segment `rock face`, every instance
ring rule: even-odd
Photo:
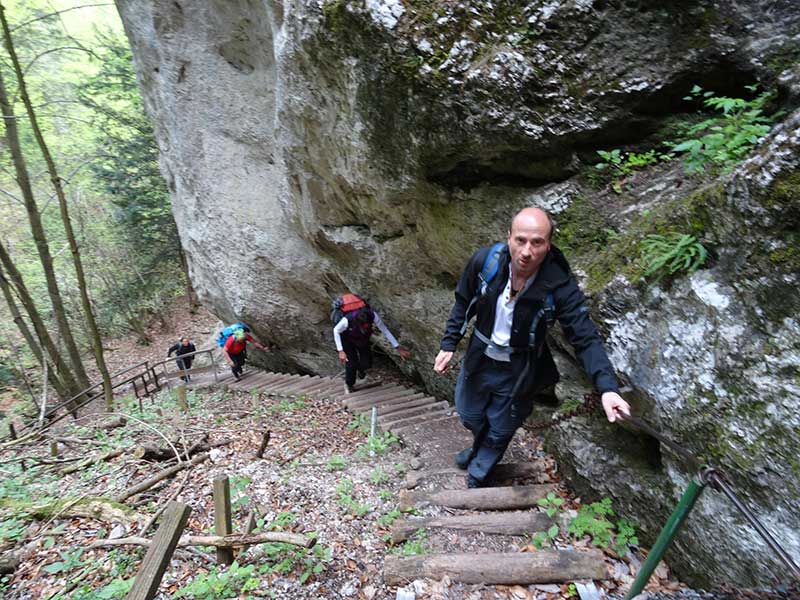
[[[243,319],[280,350],[262,359],[271,366],[329,373],[337,370],[328,317],[330,298],[350,289],[368,296],[395,334],[415,351],[415,359],[401,367],[444,396],[451,394],[452,379],[434,378],[430,368],[461,268],[477,246],[504,238],[511,216],[523,205],[550,208],[560,222],[555,242],[566,250],[592,297],[593,313],[607,337],[610,353],[641,414],[671,437],[724,470],[752,508],[795,556],[800,554],[800,418],[800,303],[798,296],[800,201],[798,113],[791,111],[800,101],[800,15],[793,0],[750,2],[561,0],[444,2],[381,0],[312,2],[232,0],[116,0],[133,48],[146,106],[155,122],[162,163],[194,286],[207,306],[225,320]],[[643,151],[673,137],[698,107],[682,99],[694,85],[738,98],[752,84],[779,91],[771,109],[784,108],[783,120],[742,166],[718,177],[687,177],[677,161],[657,165],[630,178],[620,194],[591,185],[597,151],[623,147]],[[652,541],[692,474],[652,440],[585,418],[551,433],[550,442],[574,484],[588,494],[613,496],[621,513],[639,524],[645,540]],[[765,584],[776,560],[723,499],[708,490],[669,556],[676,571],[701,583]],[[667,231],[693,232],[712,253],[705,269],[648,286],[642,279],[638,245],[646,234]],[[554,341],[565,376],[561,392],[569,397],[585,385],[556,334]]]

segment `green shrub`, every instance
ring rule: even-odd
[[[746,154],[768,133],[771,127],[772,119],[764,114],[764,106],[774,95],[770,92],[763,92],[752,100],[718,96],[695,85],[685,100],[695,101],[700,100],[704,106],[722,114],[705,120],[688,129],[684,140],[672,147],[673,152],[684,153],[684,165],[688,173],[702,173],[710,166],[715,166],[727,171],[744,159]],[[748,91],[755,92],[758,86],[747,86]]]
[[[601,501],[582,506],[578,514],[571,522],[568,527],[568,532],[576,538],[580,538],[586,535],[590,536],[593,545],[603,548],[613,547],[617,553],[623,555],[628,552],[628,544],[638,544],[638,539],[635,534],[635,529],[632,523],[624,519],[617,521],[616,528],[609,518],[615,515],[610,498],[603,498]]]
[[[603,160],[595,165],[596,170],[604,172],[610,176],[612,189],[618,193],[622,192],[626,177],[636,170],[640,170],[656,163],[671,160],[674,155],[670,153],[659,153],[653,149],[643,153],[627,152],[625,153],[618,149],[614,149],[610,151],[596,151]]]
[[[172,598],[191,598],[197,600],[215,600],[223,598],[237,597],[257,588],[259,584],[259,578],[254,576],[255,565],[241,566],[235,561],[226,569],[219,567],[213,567],[209,572],[198,575],[189,583],[175,593]]]

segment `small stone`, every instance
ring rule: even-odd
[[[422,595],[427,593],[427,586],[425,582],[421,580],[416,580],[411,583],[413,587],[416,594]]]
[[[362,588],[361,592],[365,599],[366,600],[373,600],[377,593],[377,589],[373,586],[367,586]]]
[[[120,524],[114,526],[109,534],[108,539],[117,539],[121,538],[125,536],[127,532],[126,527]]]
[[[339,592],[340,596],[345,596],[347,597],[352,596],[356,593],[358,580],[351,580],[343,585]]]
[[[421,459],[415,457],[410,460],[409,464],[411,468],[412,469],[417,470],[423,467],[423,463]]]
[[[395,600],[416,600],[416,596],[415,591],[404,588],[399,588],[397,591]]]
[[[560,594],[561,590],[559,586],[554,584],[537,584],[532,587],[536,590],[547,593],[556,594]]]
[[[217,463],[220,459],[224,457],[225,454],[223,450],[218,448],[214,448],[209,451],[209,460],[213,463]]]

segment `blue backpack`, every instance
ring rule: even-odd
[[[482,298],[487,292],[488,286],[498,273],[502,254],[506,247],[506,243],[496,243],[491,248],[483,264],[481,271],[478,276],[479,282],[476,292],[469,304],[465,313],[465,319],[460,332],[463,337],[465,333],[469,322],[472,316],[470,312],[481,297]],[[531,339],[530,343],[533,347],[533,339],[536,327],[542,316],[546,318],[548,326],[552,325],[555,320],[555,310],[553,294],[549,292],[545,300],[545,305],[535,317],[532,324],[530,335]]]
[[[224,328],[220,333],[217,339],[217,343],[219,347],[224,347],[225,344],[228,338],[233,335],[235,331],[240,329],[248,333],[252,330],[249,327],[240,322],[238,322]]]

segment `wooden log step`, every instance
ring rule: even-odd
[[[397,435],[402,436],[412,435],[415,430],[424,425],[445,421],[458,420],[459,418],[457,414],[449,414],[449,411],[445,411],[448,413],[435,418],[431,418],[428,420],[407,425],[400,426],[394,425],[390,426],[388,429]]]
[[[407,398],[417,394],[416,390],[405,388],[395,388],[395,389],[384,391],[357,399],[344,398],[345,406],[351,410],[358,411],[374,405],[379,405],[386,402],[395,401],[399,401],[403,398]]]
[[[521,486],[493,487],[461,490],[411,491],[406,490],[400,491],[399,510],[409,509],[418,505],[434,505],[473,510],[510,510],[530,508],[536,505],[538,500],[545,497],[548,492],[555,491],[556,486],[551,484]]]
[[[523,585],[541,583],[563,583],[578,580],[599,580],[607,578],[607,570],[601,551],[594,549],[584,550],[541,550],[536,552],[463,554],[443,554],[407,556],[386,555],[384,561],[384,583],[392,586],[423,578],[441,579],[446,574],[451,580],[469,584],[506,585],[518,584]]]
[[[335,382],[331,382],[311,392],[318,398],[333,399],[334,394],[341,390],[343,388],[343,384],[340,380]]]
[[[309,376],[289,375],[290,379],[283,382],[268,386],[266,393],[287,393],[306,382],[308,381]]]
[[[544,468],[541,464],[533,462],[526,462],[522,463],[507,463],[497,465],[490,473],[490,479],[493,481],[506,481],[510,479],[526,477],[531,477],[544,474]],[[458,475],[464,476],[466,471],[453,467],[436,469],[415,471],[411,471],[406,474],[405,485],[406,489],[413,489],[423,480],[433,477],[440,476]]]
[[[436,402],[433,398],[429,398],[425,403],[392,412],[388,414],[383,414],[378,409],[378,423],[382,425],[390,423],[394,423],[408,418],[442,410],[450,407],[449,403],[445,401]]]
[[[393,410],[400,410],[409,403],[417,401],[427,397],[423,392],[408,394],[403,391],[402,395],[393,394],[383,400],[378,400],[374,402],[370,401],[363,402],[356,406],[350,408],[353,412],[360,413],[370,413],[373,407],[377,407],[379,413],[387,414]]]
[[[293,388],[292,393],[298,395],[304,395],[309,393],[309,391],[319,386],[321,381],[321,378],[314,376],[312,376],[301,384]]]
[[[324,390],[332,387],[337,384],[340,389],[341,387],[341,383],[332,381],[330,378],[319,378],[319,380],[315,382],[303,391],[303,393],[308,394],[315,394],[320,393]]]
[[[291,382],[294,376],[287,374],[281,374],[273,380],[268,383],[264,386],[260,386],[260,390],[266,393],[270,393],[274,389],[279,386]]]
[[[412,425],[419,425],[427,422],[431,419],[449,415],[455,410],[448,406],[443,408],[436,408],[432,410],[421,412],[411,416],[405,416],[401,418],[393,419],[390,418],[387,423],[381,423],[381,427],[385,429],[390,429],[395,426],[402,427]]]
[[[370,387],[356,387],[356,389],[348,394],[345,393],[342,386],[342,392],[336,395],[335,398],[339,401],[360,399],[370,394],[373,394],[378,391],[404,390],[406,388],[392,384],[384,384],[381,382],[376,382],[373,384],[366,384]]]
[[[412,396],[407,396],[389,403],[382,405],[378,405],[378,414],[385,416],[426,405],[438,403],[436,399],[423,393],[419,393]]]
[[[253,389],[259,390],[263,389],[267,386],[276,382],[282,381],[285,376],[284,374],[276,373],[268,373],[265,377],[261,378],[255,382]]]
[[[392,541],[397,544],[413,536],[418,529],[450,529],[507,535],[524,535],[547,530],[554,522],[545,513],[532,511],[522,512],[508,512],[436,517],[417,519],[406,519],[395,521],[391,531]]]

